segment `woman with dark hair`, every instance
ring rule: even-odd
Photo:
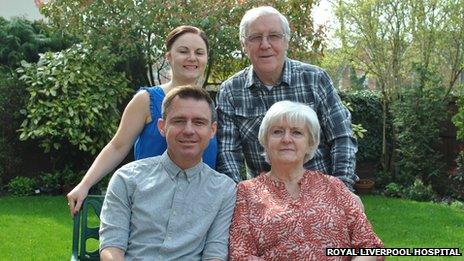
[[[205,33],[201,29],[191,26],[179,26],[170,32],[166,39],[166,46],[167,50],[165,57],[171,68],[171,80],[159,86],[140,88],[124,110],[120,124],[116,133],[112,139],[101,151],[81,181],[72,191],[67,194],[68,204],[73,215],[78,211],[90,188],[122,162],[129,152],[133,145],[135,160],[160,155],[167,149],[166,140],[161,135],[157,127],[157,122],[161,115],[161,104],[166,94],[175,87],[183,85],[198,85],[204,73],[208,56],[208,40]],[[210,140],[208,146],[203,155],[203,161],[214,169],[216,164],[217,142],[215,137]]]
[[[258,138],[264,149],[265,160],[271,164],[271,170],[253,179],[239,183],[237,187],[237,199],[230,230],[229,253],[231,260],[348,260],[352,257],[326,257],[326,248],[366,248],[383,247],[382,243],[373,231],[361,207],[340,179],[317,171],[306,170],[302,165],[313,157],[319,144],[320,134],[320,127],[316,113],[307,105],[289,101],[281,101],[273,104],[264,116],[259,131]],[[359,256],[360,260],[375,260],[375,257]]]

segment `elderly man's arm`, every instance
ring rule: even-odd
[[[242,180],[240,172],[243,164],[242,149],[240,138],[239,131],[234,121],[234,110],[230,88],[226,88],[223,83],[220,91],[217,96],[218,130],[217,136],[218,140],[218,147],[217,170],[221,173],[223,173],[231,177],[236,183]]]
[[[207,234],[205,245],[202,258],[204,260],[227,260],[228,252],[228,246],[229,230],[234,209],[236,198],[236,187],[234,183],[230,180],[225,184],[222,200],[221,207],[214,220]]]
[[[343,104],[332,83],[331,79],[325,71],[321,71],[318,80],[318,85],[321,104],[318,106],[321,110],[316,113],[320,114],[321,120],[321,129],[326,137],[330,147],[330,154],[332,162],[332,171],[331,175],[335,176],[342,180],[349,189],[353,191],[353,185],[359,179],[355,173],[355,167],[357,147],[357,142],[353,134],[351,123],[351,116],[349,112]]]
[[[123,167],[117,171],[110,180],[100,216],[100,229],[99,233],[100,237],[100,254],[110,258],[107,260],[112,260],[111,257],[118,258],[122,252],[123,259],[128,244],[131,211],[129,196],[132,192],[133,188],[129,179],[133,175],[128,168]]]

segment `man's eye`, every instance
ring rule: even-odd
[[[268,36],[270,41],[276,41],[281,39],[282,37],[282,35],[278,34],[271,34]]]
[[[194,124],[198,126],[204,126],[207,124],[203,121],[195,121]]]
[[[250,37],[248,38],[250,42],[261,42],[262,40],[262,36],[260,35],[250,35],[252,36],[248,36]]]

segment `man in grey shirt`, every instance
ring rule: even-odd
[[[236,190],[234,181],[228,177],[215,171],[202,162],[202,153],[215,133],[217,127],[214,117],[215,110],[211,99],[205,90],[195,87],[186,86],[172,89],[166,96],[162,104],[163,116],[158,122],[158,128],[167,141],[167,150],[163,155],[144,159],[127,164],[118,170],[111,179],[101,213],[100,242],[101,260],[226,260],[228,253],[228,233],[235,202],[235,194]]]

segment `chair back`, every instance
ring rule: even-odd
[[[94,219],[100,220],[100,214],[104,198],[104,195],[89,195],[83,202],[81,210],[74,216],[73,221],[73,232],[72,253],[71,260],[100,260],[99,252],[99,248],[93,251],[88,250],[87,240],[92,239],[99,240],[99,225],[95,226],[89,227],[89,219],[93,218]]]

